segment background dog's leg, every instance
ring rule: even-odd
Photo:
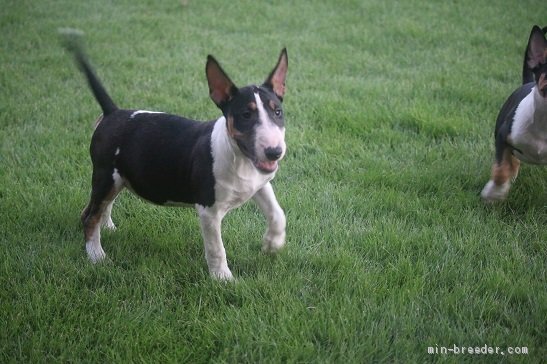
[[[216,210],[218,209],[195,205],[199,215],[205,250],[205,255],[210,274],[215,278],[222,280],[229,280],[233,279],[232,273],[228,267],[225,250],[221,236],[221,221],[225,214]]]
[[[276,252],[285,245],[285,238],[286,218],[284,212],[276,199],[271,183],[268,183],[254,195],[253,198],[266,217],[268,223],[268,227],[263,239],[263,246],[262,248],[264,252]]]
[[[513,157],[511,149],[507,146],[503,146],[501,150],[496,149],[496,160],[492,167],[491,177],[490,181],[486,184],[481,193],[482,198],[487,201],[497,201],[504,200],[508,195],[512,179],[516,178],[520,165],[520,161]]]

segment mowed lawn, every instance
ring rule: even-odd
[[[545,0],[379,1],[231,1],[189,0],[53,1],[3,0],[0,17],[0,362],[199,363],[538,362],[547,358],[547,168],[524,165],[506,203],[485,206],[478,195],[488,179],[493,155],[493,126],[499,107],[520,82],[523,53],[532,24],[547,25]],[[272,185],[288,219],[286,248],[274,257],[260,253],[264,217],[252,202],[229,214],[223,223],[223,238],[236,283],[218,283],[208,276],[197,214],[192,209],[154,207],[124,191],[112,211],[118,231],[102,233],[107,262],[93,266],[87,259],[79,216],[89,197],[91,170],[88,146],[99,108],[68,54],[58,45],[57,28],[68,27],[83,29],[90,59],[116,103],[121,107],[165,111],[207,121],[221,116],[209,97],[204,69],[207,54],[213,54],[238,86],[264,81],[283,47],[288,48],[289,68],[285,106],[288,152]],[[499,352],[480,354],[485,347]]]

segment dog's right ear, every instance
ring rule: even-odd
[[[543,30],[536,25],[532,29],[529,39],[528,44],[526,55],[526,61],[529,68],[532,69],[536,68],[538,65],[546,63],[547,59],[547,41],[544,34]]]
[[[232,99],[238,91],[238,89],[222,69],[217,61],[210,55],[208,54],[206,66],[206,74],[208,82],[210,97],[222,111],[226,103]]]

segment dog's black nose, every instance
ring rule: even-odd
[[[278,160],[281,156],[283,152],[281,147],[269,147],[265,149],[265,156],[269,159],[267,160],[273,161]]]

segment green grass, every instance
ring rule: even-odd
[[[524,47],[532,24],[545,25],[544,1],[372,1],[148,1],[54,1],[4,0],[0,18],[0,362],[228,362],[352,363],[371,362],[542,362],[547,356],[546,244],[547,240],[547,170],[524,165],[507,202],[486,207],[477,196],[488,178],[493,152],[492,128],[498,109],[508,94],[519,85]],[[238,279],[233,285],[212,281],[207,274],[197,216],[193,210],[154,207],[124,192],[112,212],[119,231],[102,235],[109,262],[94,266],[86,260],[79,215],[88,198],[91,171],[87,147],[99,109],[70,59],[57,42],[58,27],[76,27],[85,31],[89,55],[115,101],[122,107],[161,110],[205,120],[220,116],[208,97],[204,69],[206,54],[214,54],[238,86],[262,81],[273,66],[282,47],[289,48],[289,72],[285,105],[288,153],[273,184],[288,219],[287,248],[275,258],[259,252],[265,221],[252,202],[229,214],[222,226],[230,267]],[[427,346],[528,346],[527,356],[428,355]]]

